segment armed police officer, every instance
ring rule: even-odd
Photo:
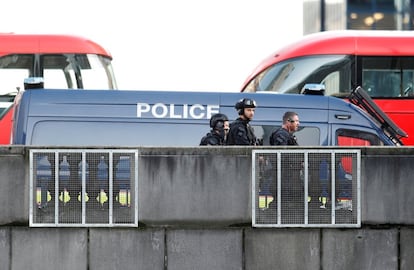
[[[210,125],[211,129],[210,132],[205,135],[201,140],[200,145],[224,145],[226,144],[226,140],[227,134],[229,130],[229,120],[227,116],[224,114],[218,113],[213,115],[210,119]]]
[[[282,185],[281,192],[282,198],[288,199],[291,205],[300,205],[303,201],[304,196],[303,191],[304,190],[303,181],[303,160],[293,155],[287,154],[281,162],[282,169]],[[282,126],[273,131],[269,139],[270,145],[293,146],[298,145],[296,138],[294,134],[298,129],[300,123],[298,113],[291,111],[284,112],[282,119]],[[272,195],[276,197],[276,194]],[[308,203],[310,198],[308,197]]]
[[[234,121],[230,124],[230,128],[227,140],[227,145],[258,145],[256,137],[254,133],[254,129],[250,126],[249,122],[253,119],[255,111],[256,106],[256,102],[252,99],[245,98],[238,101],[235,105],[235,109],[237,110],[239,117]]]
[[[300,122],[299,121],[299,117],[297,113],[296,112],[288,111],[283,115],[282,122],[283,120],[282,126],[275,130],[271,135],[269,139],[270,146],[271,145],[298,145],[296,138],[293,133],[298,130]]]

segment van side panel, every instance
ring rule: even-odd
[[[34,89],[24,91],[17,100],[16,121],[14,126],[13,144],[37,145],[80,146],[194,146],[199,144],[201,138],[210,130],[209,119],[215,113],[226,113],[231,121],[238,117],[234,106],[237,101],[247,97],[256,100],[258,106],[251,125],[267,128],[261,133],[266,136],[273,129],[281,125],[282,116],[287,110],[299,113],[301,125],[318,128],[319,132],[310,134],[320,134],[320,145],[328,145],[332,142],[328,128],[333,123],[347,124],[350,128],[368,130],[377,136],[384,136],[381,131],[360,109],[349,103],[335,97],[298,95],[294,94],[242,93],[145,91],[98,90],[94,91],[62,90],[45,90]],[[335,115],[348,115],[348,118],[338,119]]]

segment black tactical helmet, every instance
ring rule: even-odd
[[[247,98],[246,98],[239,100],[235,105],[236,110],[237,110],[239,115],[242,115],[244,113],[244,109],[247,108],[256,108],[257,105],[256,104],[255,100]]]
[[[210,127],[214,129],[218,128],[222,128],[224,125],[224,121],[229,121],[228,117],[224,114],[219,113],[215,114],[210,118]],[[221,127],[220,125],[220,121],[221,123]],[[219,123],[219,126],[216,125],[218,125]]]

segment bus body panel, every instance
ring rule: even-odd
[[[10,141],[11,134],[10,133],[12,125],[12,121],[13,109],[12,104],[8,102],[7,104],[6,102],[7,108],[5,107],[3,111],[0,114],[0,145],[2,141],[3,142],[8,144]]]
[[[46,53],[50,54],[57,53],[68,53],[97,54],[112,58],[111,54],[100,45],[88,39],[79,36],[63,35],[49,35],[45,34],[41,35],[27,34],[15,34],[11,33],[1,34],[0,32],[0,56],[11,54],[31,54],[38,53],[36,54]]]
[[[414,55],[413,49],[412,45],[414,41],[414,33],[411,31],[395,31],[377,30],[373,31],[357,30],[340,30],[338,31],[328,31],[308,35],[290,44],[283,47],[273,53],[266,58],[255,68],[242,85],[242,89],[260,72],[275,63],[298,57],[313,55],[333,55],[337,54],[342,55],[371,55],[386,56],[390,55],[407,56]]]
[[[390,81],[382,80],[381,76],[375,75],[378,80],[376,84],[378,92],[372,92],[371,96],[383,111],[403,129],[410,135],[402,140],[405,145],[414,145],[414,126],[409,124],[414,121],[414,47],[414,31],[352,30],[341,30],[339,31],[326,31],[305,36],[297,41],[282,48],[263,60],[246,79],[242,86],[241,92],[253,90],[245,90],[252,85],[258,85],[265,72],[278,64],[282,67],[284,63],[290,63],[303,61],[315,61],[316,57],[325,56],[342,56],[354,57],[347,67],[341,67],[350,71],[340,80],[343,85],[347,80],[350,85],[348,90],[361,86],[369,90],[369,86],[364,84],[370,80],[369,73],[384,74],[384,78],[387,72],[394,73],[398,80],[394,83],[397,89],[392,88],[386,84]],[[326,65],[315,66],[314,75],[309,69],[309,80],[320,80],[325,68],[333,64],[327,61]],[[294,69],[288,70],[290,78],[297,78],[291,73],[300,71],[296,65]],[[383,63],[378,62],[375,58],[380,58],[390,64],[390,68],[385,67]],[[299,84],[310,83],[323,83],[323,81],[306,81]],[[272,83],[270,74],[264,83]],[[392,64],[396,66],[395,70],[390,71]],[[275,69],[274,76],[279,76]],[[339,63],[337,70],[341,68]],[[315,74],[321,74],[318,78]],[[402,79],[402,73],[406,78]],[[370,57],[373,59],[368,63]],[[277,89],[268,91],[279,91]],[[284,88],[281,92],[287,91]],[[383,89],[378,88],[380,85]]]

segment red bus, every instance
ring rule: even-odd
[[[117,89],[115,78],[111,62],[112,58],[111,54],[98,44],[92,41],[81,37],[68,35],[28,35],[9,33],[0,33],[0,144],[10,144],[10,136],[14,97],[19,90],[24,89],[24,82],[26,78],[42,78],[44,88],[65,89]]]
[[[308,83],[316,83],[325,85],[325,94],[341,97],[347,97],[353,89],[359,86],[365,89],[379,107],[402,129],[407,133],[409,137],[401,139],[405,145],[414,145],[414,97],[414,31],[349,30],[321,32],[305,36],[301,39],[280,49],[262,61],[242,85],[241,92],[271,91],[281,93],[300,93],[304,85]]]

